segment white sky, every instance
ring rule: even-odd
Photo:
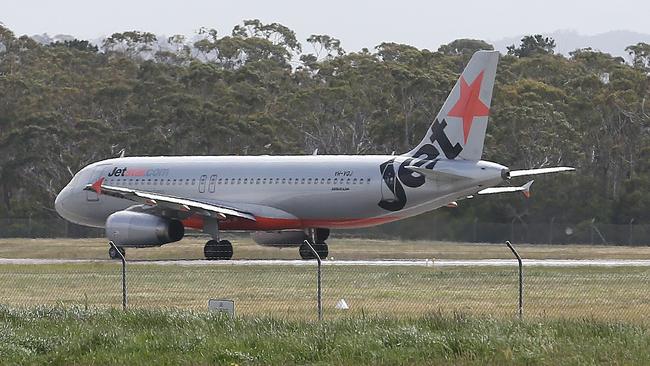
[[[207,0],[103,0],[0,0],[0,21],[18,34],[70,34],[82,39],[92,39],[115,32],[130,30],[149,31],[159,35],[183,34],[191,35],[201,26],[216,28],[222,36],[230,32],[233,26],[245,19],[258,18],[266,23],[278,22],[294,30],[302,42],[311,34],[327,34],[340,39],[345,50],[356,51],[364,47],[372,48],[384,40],[410,44],[420,48],[436,49],[440,45],[458,38],[474,38],[493,40],[516,35],[549,32],[560,29],[575,30],[583,34],[594,34],[614,30],[628,30],[650,34],[650,1],[646,0],[550,0],[540,1],[512,0],[447,0],[443,1],[381,0],[325,0],[315,1],[231,0],[227,1]]]

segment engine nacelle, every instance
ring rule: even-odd
[[[138,247],[159,246],[168,243],[175,242],[182,239],[184,235],[184,226],[180,221],[172,219],[168,219],[146,213],[129,211],[119,211],[109,216],[106,222],[106,231],[108,239],[114,242],[117,246],[126,247]]]
[[[251,235],[252,239],[258,244],[262,246],[285,247],[296,247],[302,245],[304,241],[309,239],[308,235],[303,231],[291,230],[285,231],[264,231],[252,232]],[[323,243],[329,237],[329,229],[316,229],[316,239],[317,243]]]

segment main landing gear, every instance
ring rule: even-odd
[[[112,259],[120,259],[122,258],[118,252],[115,248],[115,247],[109,244],[109,257]],[[123,256],[125,256],[125,249],[121,247],[117,247],[122,255]]]
[[[307,241],[308,240],[321,259],[325,259],[328,255],[328,246],[324,241],[329,237],[330,229],[322,229],[310,229]],[[299,253],[302,259],[307,260],[312,259],[316,259],[313,253],[307,244],[304,243],[299,246]]]
[[[204,247],[204,254],[207,260],[230,260],[233,255],[233,248],[231,242],[227,240],[209,240]]]
[[[217,219],[206,219],[204,222],[204,226],[203,231],[213,238],[207,242],[204,247],[204,255],[207,260],[230,260],[233,255],[233,248],[231,242],[227,240],[219,240],[219,231]]]

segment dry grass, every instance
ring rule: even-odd
[[[417,316],[434,312],[452,313],[457,311],[473,314],[511,317],[516,313],[517,295],[516,268],[471,268],[336,266],[326,266],[324,270],[324,303],[327,317],[355,314],[407,316]],[[284,266],[237,266],[214,264],[198,267],[153,265],[142,263],[129,265],[129,302],[135,308],[174,307],[186,309],[205,309],[208,298],[229,298],[235,300],[239,315],[271,315],[294,318],[315,318],[315,268]],[[527,267],[525,274],[525,306],[528,317],[589,317],[640,322],[649,322],[650,304],[646,289],[650,279],[650,267],[597,268],[551,268]],[[0,297],[2,303],[17,306],[29,306],[41,304],[76,304],[101,307],[119,307],[121,303],[120,272],[118,263],[108,261],[96,263],[44,265],[0,265]],[[332,238],[329,253],[338,259],[399,258],[436,258],[455,259],[510,258],[510,252],[503,245],[410,241],[387,241]],[[0,258],[106,258],[107,245],[103,239],[1,239]],[[524,258],[583,259],[650,259],[650,248],[634,247],[517,245]],[[127,250],[129,259],[149,259],[202,258],[203,238],[189,238],[180,242],[157,248]],[[247,237],[231,237],[235,245],[235,258],[298,258],[297,250],[259,247]],[[347,313],[334,310],[334,304],[343,297],[352,307]]]
[[[459,267],[455,268],[415,267],[328,266],[324,268],[323,285],[325,315],[328,319],[356,314],[410,317],[439,312],[446,313],[459,312],[500,317],[514,317],[517,307],[517,277],[515,268]],[[238,315],[272,315],[278,317],[312,319],[316,317],[315,267],[299,266],[235,266],[223,264],[195,267],[169,265],[131,264],[128,271],[129,303],[132,308],[150,308],[171,307],[200,310],[206,309],[208,298],[235,299]],[[551,268],[536,267],[525,270],[525,312],[528,317],[559,317],[607,319],[648,323],[650,319],[650,301],[646,291],[650,278],[650,268]],[[62,304],[95,307],[121,307],[121,288],[120,265],[108,261],[101,263],[39,265],[0,265],[0,297],[3,303],[15,306],[25,306]],[[342,298],[350,305],[350,311],[335,310],[335,303]]]
[[[417,241],[380,240],[339,238],[333,237],[328,242],[330,246],[330,255],[338,259],[385,259],[406,258],[423,259],[428,258],[453,259],[512,258],[512,254],[504,245]],[[0,239],[0,258],[59,258],[106,259],[108,246],[105,239],[31,239],[18,238],[14,239]],[[567,245],[537,245],[517,244],[518,249],[523,258],[530,259],[650,259],[650,247]],[[155,248],[127,249],[128,259],[203,259],[203,246],[207,238],[201,237],[190,237],[178,242]],[[287,248],[283,249],[264,247],[255,244],[249,236],[229,235],[225,237],[234,243],[235,259],[299,259],[297,248]]]

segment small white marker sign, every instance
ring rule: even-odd
[[[211,299],[208,302],[208,310],[221,312],[229,314],[233,318],[235,314],[235,305],[233,300]]]

